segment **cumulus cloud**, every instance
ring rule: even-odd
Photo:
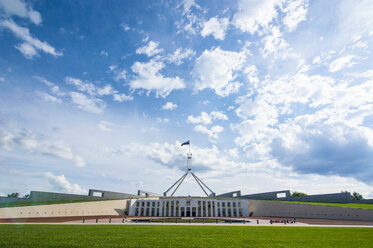
[[[75,86],[79,91],[89,93],[90,97],[85,96],[84,94],[73,92],[70,93],[74,103],[78,104],[78,107],[83,109],[89,112],[96,113],[101,113],[106,106],[105,102],[96,97],[99,96],[112,95],[114,101],[122,102],[125,101],[129,101],[134,100],[132,96],[124,94],[125,93],[120,93],[111,86],[113,85],[108,84],[101,88],[96,86],[88,81],[85,82],[79,79],[70,77],[65,78],[66,83],[70,84]]]
[[[332,72],[336,72],[346,67],[349,68],[356,64],[355,62],[351,61],[354,57],[355,58],[357,57],[353,55],[346,55],[348,56],[341,57],[332,61],[329,66],[329,71]]]
[[[133,143],[127,145],[123,145],[118,149],[113,149],[111,153],[119,155],[124,154],[138,155],[146,158],[156,163],[169,168],[177,168],[181,170],[185,170],[185,151],[179,141],[172,144],[166,142],[164,143],[159,143],[154,143],[147,144]],[[235,171],[240,170],[246,166],[244,163],[233,162],[229,154],[221,152],[216,146],[203,148],[193,145],[193,168],[195,171],[202,170],[209,171],[208,175],[216,174],[224,172]]]
[[[367,138],[358,130],[343,125],[319,125],[310,125],[303,129],[299,129],[296,133],[296,143],[292,145],[285,141],[286,136],[274,139],[271,145],[271,153],[279,162],[285,166],[291,166],[294,171],[301,173],[312,173],[326,175],[338,175],[346,177],[354,177],[367,183],[373,183],[373,172],[370,167],[373,161],[373,146],[369,144]]]
[[[98,125],[99,129],[100,129],[105,132],[109,132],[112,131],[112,127],[115,125],[113,123],[106,121],[100,121],[100,123]]]
[[[178,107],[177,104],[175,104],[171,102],[168,102],[164,105],[163,105],[161,109],[164,110],[172,110],[177,108]]]
[[[215,39],[224,40],[225,36],[225,33],[228,27],[229,22],[228,18],[222,18],[220,19],[216,17],[214,17],[209,20],[209,21],[203,23],[203,28],[201,32],[201,35],[204,37],[211,35],[213,35]]]
[[[138,54],[145,54],[149,57],[153,56],[159,53],[163,52],[163,50],[162,48],[158,48],[159,42],[149,41],[147,45],[143,47],[137,49],[136,52]]]
[[[54,96],[48,94],[48,93],[37,91],[36,94],[44,101],[48,102],[57,103],[61,104],[62,102],[62,100]]]
[[[281,3],[283,1],[271,0],[238,0],[238,10],[235,14],[233,18],[233,24],[243,32],[248,32],[252,34],[256,32],[261,28],[267,28],[273,19],[277,17],[278,13],[276,9]]]
[[[187,122],[195,124],[201,124],[199,123],[206,125],[211,124],[213,120],[228,120],[228,117],[222,112],[217,111],[213,111],[209,114],[205,112],[202,112],[200,116],[193,117],[195,116],[192,115],[188,116],[187,121]]]
[[[40,176],[46,178],[56,191],[61,192],[75,194],[87,194],[87,190],[82,188],[77,184],[73,184],[69,182],[63,174],[59,175],[60,176],[52,174],[54,173],[48,172],[43,172],[45,173],[40,173]]]
[[[102,50],[100,53],[100,55],[104,57],[108,57],[109,54],[108,53],[106,50]]]
[[[264,43],[264,47],[261,51],[264,57],[266,57],[271,54],[273,54],[277,55],[280,51],[288,46],[286,42],[283,38],[279,28],[275,26],[274,26],[270,28],[270,34],[263,38],[262,41]]]
[[[85,111],[97,114],[101,114],[106,107],[106,106],[105,102],[100,99],[94,97],[90,97],[78,92],[70,92],[70,96],[73,103],[77,105],[77,107]]]
[[[212,126],[210,129],[205,126],[201,125],[198,125],[194,127],[194,129],[195,131],[203,133],[208,135],[208,136],[213,142],[216,139],[218,139],[218,135],[219,133],[224,131],[224,128],[222,126],[218,125]]]
[[[86,166],[84,160],[79,156],[75,155],[72,151],[71,147],[63,141],[59,141],[53,142],[46,140],[41,136],[36,135],[28,130],[0,130],[0,146],[4,149],[9,151],[16,150],[20,149],[32,153],[37,153],[56,157],[65,159],[70,160],[78,167]]]
[[[192,50],[188,48],[183,50],[182,48],[178,48],[174,53],[167,56],[166,60],[170,63],[174,63],[177,65],[181,65],[184,61],[185,60],[189,59],[190,60],[195,54],[196,53]]]
[[[146,63],[136,62],[132,65],[131,70],[137,74],[134,79],[130,82],[130,86],[132,90],[139,89],[144,89],[148,91],[148,93],[155,91],[157,97],[160,96],[164,98],[170,94],[172,90],[176,90],[185,88],[185,84],[184,84],[183,80],[178,77],[164,77],[159,71],[165,67],[164,63],[159,61],[152,60]]]
[[[25,57],[30,59],[36,56],[38,56],[38,50],[42,51],[45,53],[50,54],[57,57],[63,55],[63,53],[61,52],[57,52],[55,48],[50,45],[46,42],[43,42],[36,38],[32,37],[30,33],[28,28],[22,27],[18,25],[12,20],[3,20],[0,22],[0,26],[1,26],[8,29],[13,32],[14,35],[18,38],[24,41],[23,43],[15,47],[19,50],[20,50]]]
[[[96,93],[96,87],[90,82],[85,82],[79,79],[70,77],[66,77],[65,80],[65,82],[74,86],[80,91],[88,93],[90,95],[95,95]]]
[[[298,0],[296,1],[290,1],[283,11],[286,15],[283,20],[284,25],[286,26],[288,31],[294,31],[300,22],[305,20],[306,18],[307,11],[308,5],[308,0]]]
[[[42,20],[41,16],[39,12],[34,10],[33,9],[30,4],[26,4],[25,1],[21,0],[0,0],[0,12],[1,14],[1,10],[7,17],[14,16],[16,16],[29,19],[32,22],[37,25],[39,25],[40,24]]]
[[[127,95],[123,93],[119,94],[118,92],[118,94],[114,94],[113,96],[113,100],[116,101],[121,102],[125,101],[129,101],[133,100],[133,97],[129,95]]]
[[[104,95],[111,95],[115,93],[116,93],[116,92],[110,84],[105,85],[103,88],[97,88],[97,94],[101,96]]]
[[[193,72],[197,79],[195,86],[195,90],[200,91],[204,89],[209,88],[213,89],[217,95],[222,96],[226,96],[232,93],[237,92],[241,85],[239,82],[235,81],[236,77],[235,73],[242,68],[245,58],[245,54],[229,51],[225,51],[218,47],[211,50],[205,50],[199,58],[197,58],[195,64]]]
[[[282,77],[276,80],[266,80],[257,86],[255,95],[249,95],[238,98],[236,113],[241,120],[240,124],[233,124],[232,128],[240,134],[235,141],[246,150],[247,154],[265,160],[276,159],[283,166],[287,166],[299,173],[313,173],[323,175],[329,175],[350,176],[368,183],[369,179],[363,175],[371,176],[373,172],[365,165],[372,163],[370,154],[373,147],[373,131],[365,123],[365,118],[373,116],[373,101],[370,96],[373,92],[373,81],[369,78],[364,82],[352,84],[336,82],[333,78],[317,75],[310,76],[303,74],[297,74]],[[347,172],[357,167],[356,173]]]

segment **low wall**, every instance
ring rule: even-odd
[[[360,220],[373,221],[373,210],[364,209],[344,208],[340,207],[326,206],[303,204],[288,203],[276,202],[264,201],[248,200],[248,204],[249,212],[253,212],[252,216],[257,217],[264,217],[262,216],[271,217],[300,218],[330,219],[341,220]]]
[[[105,201],[100,201],[88,202],[76,203],[56,204],[46,205],[30,206],[18,207],[0,208],[0,219],[11,218],[27,218],[50,217],[77,216],[86,216],[109,215],[124,215],[124,211],[127,210],[127,200],[109,200]]]

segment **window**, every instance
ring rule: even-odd
[[[286,193],[277,193],[276,196],[278,198],[285,198],[286,197]]]
[[[190,200],[187,200],[186,202],[186,206],[190,206]]]

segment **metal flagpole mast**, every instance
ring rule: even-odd
[[[210,188],[208,188],[206,184],[192,172],[192,157],[190,140],[187,141],[181,144],[181,146],[188,145],[189,147],[189,152],[187,155],[187,172],[180,178],[168,189],[163,193],[165,197],[167,194],[175,185],[177,185],[175,189],[173,191],[171,195],[171,198],[183,182],[185,178],[188,174],[193,176],[193,177],[198,184],[206,195],[207,196],[209,196],[206,190],[206,189],[210,191],[212,196],[216,195],[215,194]]]

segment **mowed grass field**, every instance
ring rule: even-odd
[[[201,226],[133,225],[16,225],[0,225],[0,247],[373,247],[373,228],[323,227],[246,227],[224,226]]]

